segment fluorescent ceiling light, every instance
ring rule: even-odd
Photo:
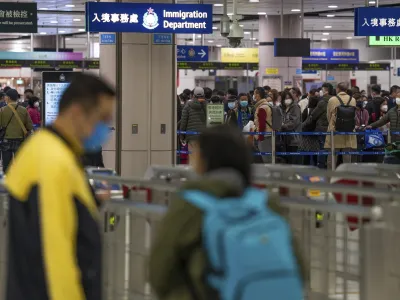
[[[327,25],[323,27],[327,29],[329,29],[333,27],[331,25]]]
[[[241,27],[244,27],[244,25],[242,24],[238,25]]]
[[[216,47],[222,47],[222,45],[218,44],[217,43]]]
[[[78,18],[74,18],[73,21],[78,22],[82,20]]]
[[[44,32],[41,32],[38,34],[42,35],[46,35],[48,33]]]
[[[58,24],[58,21],[50,21],[51,24]]]
[[[376,63],[376,61],[370,61],[370,63]]]
[[[261,15],[266,15],[266,12],[259,12],[256,14]]]
[[[249,0],[250,3],[258,3],[260,1],[258,0]]]
[[[338,6],[336,5],[329,5],[328,8],[338,8]]]
[[[65,38],[66,42],[67,41],[71,40],[71,38]]]
[[[213,30],[217,30],[219,28],[215,27],[212,27]]]
[[[350,36],[348,37],[345,38],[347,39],[352,39],[352,37]]]
[[[257,42],[254,44],[259,45],[259,43]]]
[[[66,4],[65,7],[72,8],[76,6],[72,4]]]
[[[300,12],[302,10],[298,9],[291,9],[292,12]]]
[[[216,7],[222,7],[223,5],[224,4],[217,3],[213,5]]]
[[[325,38],[320,39],[323,41],[327,41],[329,39]]]
[[[251,34],[251,32],[245,31],[244,34]]]
[[[227,13],[228,16],[232,16],[234,14],[232,13]]]
[[[59,33],[65,33],[67,31],[63,30],[60,30]]]
[[[258,39],[256,38],[252,37],[254,38],[250,38],[250,40],[254,40],[254,41]]]
[[[208,40],[208,43],[213,43],[215,41],[211,40]]]
[[[49,8],[48,8],[42,7],[44,8],[39,8],[39,10],[49,10]]]
[[[84,29],[78,29],[79,32],[84,32],[86,30]]]
[[[329,34],[329,32],[323,32],[322,34],[326,36],[330,35]]]
[[[369,4],[376,4],[376,1],[369,1]]]
[[[203,36],[201,35],[197,35],[197,38],[201,38]]]
[[[335,15],[333,14],[327,14],[327,17],[335,17]]]

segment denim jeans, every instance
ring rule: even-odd
[[[327,167],[327,155],[318,155],[317,162],[317,167],[321,169],[326,169]],[[326,136],[324,135],[318,137],[320,148],[320,149],[318,150],[323,151],[326,149],[324,148],[325,140]]]

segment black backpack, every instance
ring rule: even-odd
[[[342,99],[338,96],[336,96],[340,102],[340,105],[337,107],[336,122],[335,128],[337,132],[353,132],[356,125],[356,108],[355,106],[351,106],[349,105],[352,99],[350,96],[350,98],[346,105],[343,103]]]

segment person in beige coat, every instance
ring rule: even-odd
[[[327,131],[328,132],[335,132],[335,128],[337,107],[340,106],[340,102],[337,96],[341,98],[344,104],[347,104],[352,106],[356,106],[356,101],[353,97],[349,103],[350,97],[346,92],[348,88],[348,84],[344,82],[338,84],[336,89],[337,95],[330,98],[328,103],[327,110],[327,117],[329,125]],[[355,135],[335,135],[333,140],[334,144],[335,151],[351,151],[357,148],[357,141]],[[331,137],[327,136],[325,143],[325,147],[329,152],[331,149]],[[330,170],[332,169],[332,156],[328,155],[327,165],[327,169]],[[343,163],[351,163],[351,155],[343,155]],[[335,159],[336,161],[337,155]]]

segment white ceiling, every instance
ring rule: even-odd
[[[315,40],[328,39],[340,39],[353,38],[353,15],[351,11],[341,12],[340,10],[364,6],[365,0],[304,0],[304,11],[306,15],[304,23],[305,36]],[[58,33],[62,35],[75,35],[67,37],[66,46],[85,49],[87,40],[84,34],[85,17],[83,13],[85,9],[85,0],[38,0],[28,2],[37,2],[39,11],[38,15],[39,35],[50,35]],[[256,0],[239,0],[237,12],[247,18],[254,18],[250,21],[240,21],[246,33],[242,44],[247,47],[256,46],[258,35],[258,13],[266,13],[266,15],[280,15],[281,4],[280,0],[259,0],[259,2],[251,2]],[[226,39],[221,37],[219,33],[219,26],[216,22],[214,33],[209,35],[205,35],[205,45],[226,45]],[[29,47],[30,43],[28,39],[17,41],[1,41],[0,50],[23,49]],[[301,0],[284,0],[284,14],[299,14],[291,10],[301,8]],[[218,21],[220,16],[223,12],[223,7],[217,6],[222,4],[224,0],[203,0],[207,4],[214,4],[214,20]],[[178,35],[178,44],[191,44],[193,40],[193,35]],[[0,39],[21,37],[21,34],[0,34]],[[394,4],[394,0],[380,0],[378,5],[389,5]],[[198,3],[198,0],[177,0],[178,3]],[[228,13],[232,12],[232,0],[228,0]],[[201,39],[195,36],[195,44],[200,44]],[[336,17],[327,17],[327,14],[334,14]],[[333,27],[328,29],[324,27],[328,25]],[[322,35],[323,31],[330,35]],[[93,36],[94,40],[98,40],[97,36]],[[328,6],[338,6],[332,9]],[[306,16],[311,13],[316,15]],[[14,0],[10,2],[20,2]],[[371,5],[375,5],[370,1]]]

